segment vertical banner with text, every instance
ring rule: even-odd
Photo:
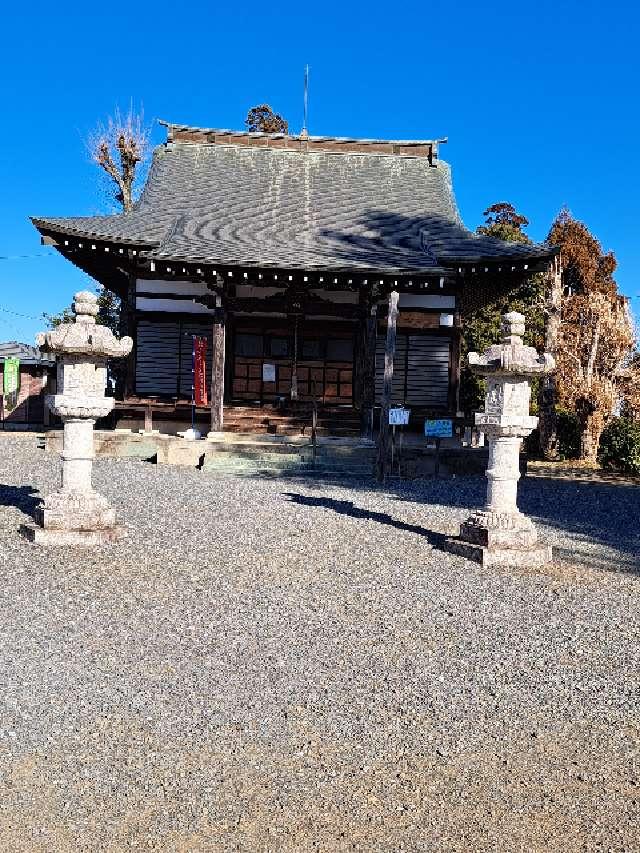
[[[206,378],[206,363],[207,341],[205,337],[194,337],[194,400],[196,406],[208,406]]]
[[[3,367],[3,392],[6,402],[7,409],[11,410],[16,407],[19,389],[20,363],[19,359],[14,357],[5,357]]]

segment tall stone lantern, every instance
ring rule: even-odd
[[[64,427],[62,461],[62,481],[60,490],[47,496],[36,512],[37,526],[26,528],[26,535],[34,541],[45,544],[93,545],[116,539],[125,531],[116,525],[115,511],[106,499],[93,489],[91,477],[94,454],[93,430],[96,419],[108,415],[113,409],[114,399],[105,396],[108,359],[124,357],[130,353],[133,343],[128,336],[118,341],[107,327],[95,324],[98,311],[97,297],[89,291],[75,293],[73,308],[76,322],[62,324],[51,331],[38,334],[35,339],[41,350],[55,356],[57,363],[57,393],[46,397],[45,403],[53,413],[61,417]]]
[[[525,330],[525,317],[517,312],[510,312],[502,317],[502,343],[492,346],[483,354],[469,353],[469,366],[473,372],[488,379],[484,412],[476,413],[475,423],[488,438],[489,450],[487,496],[485,508],[474,513],[461,525],[459,538],[452,541],[453,549],[486,565],[517,565],[533,567],[543,565],[552,559],[551,546],[539,543],[534,525],[529,518],[519,511],[517,504],[518,481],[520,477],[519,458],[521,442],[537,426],[538,418],[530,415],[530,378],[551,372],[555,367],[555,360],[548,352],[540,356],[534,348],[523,345],[522,337]]]

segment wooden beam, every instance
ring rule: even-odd
[[[391,404],[396,338],[396,331],[398,312],[398,305],[399,293],[394,290],[389,293],[389,303],[388,307],[384,373],[378,441],[376,467],[376,479],[380,482],[385,483],[389,462],[390,443],[389,412]]]
[[[297,400],[298,396],[298,370],[297,372],[298,345],[299,317],[297,314],[293,316],[293,349],[291,371],[291,379],[290,394],[291,400]]]
[[[376,308],[371,302],[366,293],[361,290],[360,299],[360,306],[363,311],[358,323],[354,385],[355,397],[354,402],[360,413],[361,430],[362,436],[368,436],[372,431],[372,418],[375,401],[375,358],[377,323]]]
[[[211,432],[222,432],[224,423],[223,409],[224,399],[225,369],[225,318],[223,309],[219,306],[213,323],[212,344],[212,366],[211,389]]]
[[[134,274],[130,272],[127,293],[121,298],[120,319],[120,336],[130,336],[135,343],[123,363],[115,362],[116,387],[117,395],[124,399],[132,394],[135,388],[135,382],[137,341],[136,328],[136,279]]]

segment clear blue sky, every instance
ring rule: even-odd
[[[143,104],[147,118],[225,128],[241,128],[248,108],[264,101],[287,117],[294,132],[302,125],[302,75],[305,62],[311,66],[310,132],[314,134],[398,138],[450,137],[440,154],[453,166],[454,186],[465,223],[475,229],[489,204],[508,199],[531,219],[530,236],[543,240],[558,209],[566,203],[619,258],[618,282],[627,295],[640,294],[639,181],[639,8],[635,2],[593,2],[589,0],[517,2],[462,0],[442,3],[302,2],[140,2],[119,4],[27,2],[3,7],[0,64],[2,87],[0,182],[0,255],[11,258],[0,262],[0,340],[17,339],[32,342],[43,321],[18,316],[58,311],[88,279],[51,249],[42,248],[28,215],[76,215],[106,212],[96,187],[96,168],[88,161],[83,138],[119,104],[125,110],[131,99]],[[156,126],[153,141],[161,142],[165,132]]]

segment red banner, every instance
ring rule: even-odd
[[[194,337],[194,400],[196,406],[207,406],[208,402],[206,380],[206,360],[207,342],[206,338],[200,337]]]

